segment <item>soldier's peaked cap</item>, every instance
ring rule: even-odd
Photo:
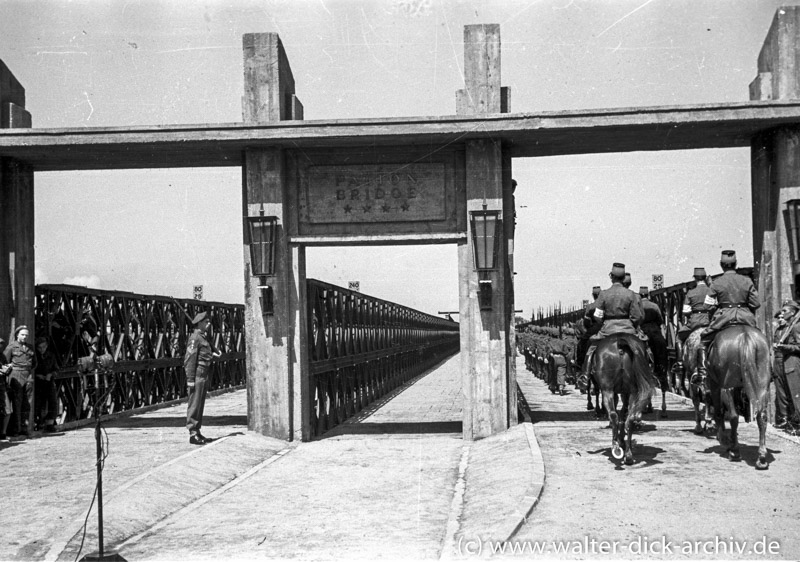
[[[592,289],[592,293],[595,294],[599,294],[601,290],[601,287],[599,286],[594,286]]]
[[[640,286],[639,290],[639,294],[642,296],[648,296],[649,294],[649,290],[647,286]]]
[[[720,261],[723,264],[735,264],[737,261],[735,251],[731,250],[722,251]]]
[[[201,322],[207,318],[207,312],[200,312],[193,318],[192,322],[195,326]]]
[[[692,274],[696,277],[706,277],[706,272],[704,268],[702,267],[697,267],[695,268],[694,269],[694,274]]]
[[[624,276],[625,274],[625,265],[621,263],[615,262],[612,267],[611,274],[617,276]]]

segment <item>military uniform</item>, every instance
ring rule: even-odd
[[[726,270],[723,275],[715,279],[704,301],[708,307],[717,307],[708,327],[704,329],[701,337],[704,343],[711,342],[719,331],[730,325],[746,325],[757,328],[754,312],[761,304],[757,292],[751,279],[732,270]]]
[[[623,287],[621,283],[615,283],[608,289],[601,291],[596,302],[595,318],[602,320],[602,325],[599,331],[592,339],[599,340],[614,334],[626,334],[637,335],[636,327],[642,323],[643,313],[639,297],[632,291]]]
[[[210,370],[212,359],[216,352],[205,336],[204,330],[198,327],[193,331],[188,340],[184,362],[187,384],[189,388],[189,397],[187,411],[187,425],[190,435],[190,442],[194,444],[203,444],[206,440],[201,433],[204,406],[207,390],[207,380]],[[206,320],[206,313],[200,313],[193,319],[193,324],[197,325]]]
[[[796,322],[790,329],[791,320],[782,319],[774,333],[775,348],[773,378],[775,385],[775,393],[776,425],[780,425],[788,421],[796,420],[800,411],[800,322]],[[791,302],[794,313],[798,314],[798,308]]]
[[[566,381],[566,354],[568,350],[565,342],[559,339],[553,339],[551,345],[550,361],[551,375],[550,387],[553,392],[560,390],[563,395]]]
[[[31,430],[27,426],[28,417],[33,399],[33,372],[36,364],[35,357],[35,351],[29,343],[16,340],[6,346],[4,353],[5,359],[12,367],[8,385],[14,410],[13,415],[16,426],[16,432],[26,434]],[[27,330],[26,326],[20,326],[15,331],[15,339],[22,330]]]
[[[689,334],[697,328],[706,327],[710,324],[709,308],[705,303],[706,297],[710,290],[709,286],[703,281],[698,281],[696,286],[687,292],[684,301],[682,313],[688,316],[686,323]]]
[[[662,390],[667,390],[669,385],[666,372],[668,356],[667,343],[662,331],[662,327],[664,324],[664,319],[660,308],[653,302],[648,297],[649,292],[646,286],[640,289],[641,302],[643,311],[643,317],[641,329],[648,338],[648,344],[652,353],[656,376],[659,380]]]
[[[594,300],[587,305],[581,323],[581,333],[576,348],[576,364],[578,368],[582,368],[590,344],[589,341],[591,337],[596,335],[602,327],[602,323],[594,317],[594,313],[596,309],[596,302],[601,290],[599,286],[594,286],[592,292]]]

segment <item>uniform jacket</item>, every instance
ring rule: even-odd
[[[796,323],[789,334],[785,336],[790,325],[782,322],[776,329],[774,335],[774,343],[781,343],[782,338],[784,344],[779,353],[775,354],[778,361],[782,355],[782,371],[784,374],[800,373],[800,322]],[[776,369],[779,373],[781,369]]]
[[[657,304],[648,299],[642,298],[641,300],[644,317],[641,326],[643,332],[650,337],[656,334],[662,335],[661,328],[664,323],[663,316],[660,309]]]
[[[699,281],[695,287],[688,291],[685,297],[684,304],[682,312],[688,316],[687,327],[692,330],[710,325],[710,307],[705,303],[705,299],[708,294],[710,289],[706,283]]]
[[[204,376],[211,364],[214,351],[213,347],[208,341],[199,329],[195,329],[189,337],[184,361],[187,383],[194,383],[197,376]]]
[[[743,324],[756,327],[756,322],[754,311],[759,308],[761,304],[757,292],[751,279],[732,270],[727,270],[721,276],[714,280],[704,302],[708,307],[717,307],[714,313],[708,330],[716,332],[729,325],[738,324]]]
[[[5,357],[7,362],[11,364],[14,371],[22,371],[28,374],[32,373],[35,366],[35,351],[31,345],[26,342],[24,344],[16,340],[8,344],[4,352]]]
[[[583,323],[585,328],[585,332],[582,336],[585,340],[599,332],[602,326],[602,322],[597,319],[594,314],[597,300],[593,301],[595,302],[589,304],[586,309],[584,314]]]
[[[35,369],[36,378],[43,378],[47,375],[58,371],[58,367],[55,355],[49,348],[42,354],[36,351],[37,363]]]
[[[644,317],[640,300],[637,294],[618,283],[614,283],[610,288],[602,291],[595,302],[596,308],[595,317],[602,320],[603,324],[597,336],[603,338],[613,334],[624,333],[637,335],[636,327],[640,324]]]

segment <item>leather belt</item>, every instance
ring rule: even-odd
[[[625,319],[629,319],[631,318],[627,315],[605,315],[603,320],[614,320]]]
[[[722,304],[717,306],[720,308],[745,308],[746,305],[734,304]]]

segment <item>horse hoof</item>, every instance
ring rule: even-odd
[[[625,462],[626,465],[633,465],[634,463],[634,459],[631,455],[630,457],[626,457],[624,462]]]
[[[592,405],[587,405],[586,408],[587,411],[591,411],[594,410],[594,406]]]
[[[695,427],[695,428],[693,431],[695,435],[703,435],[705,430],[699,425]]]
[[[624,457],[624,453],[621,447],[617,445],[617,446],[612,447],[612,451],[611,452],[613,457],[618,460]]]
[[[758,470],[766,470],[770,467],[769,466],[768,462],[764,459],[759,458],[755,464],[755,468]]]
[[[736,462],[741,461],[741,455],[738,451],[730,450],[728,452],[728,457],[730,461]]]

